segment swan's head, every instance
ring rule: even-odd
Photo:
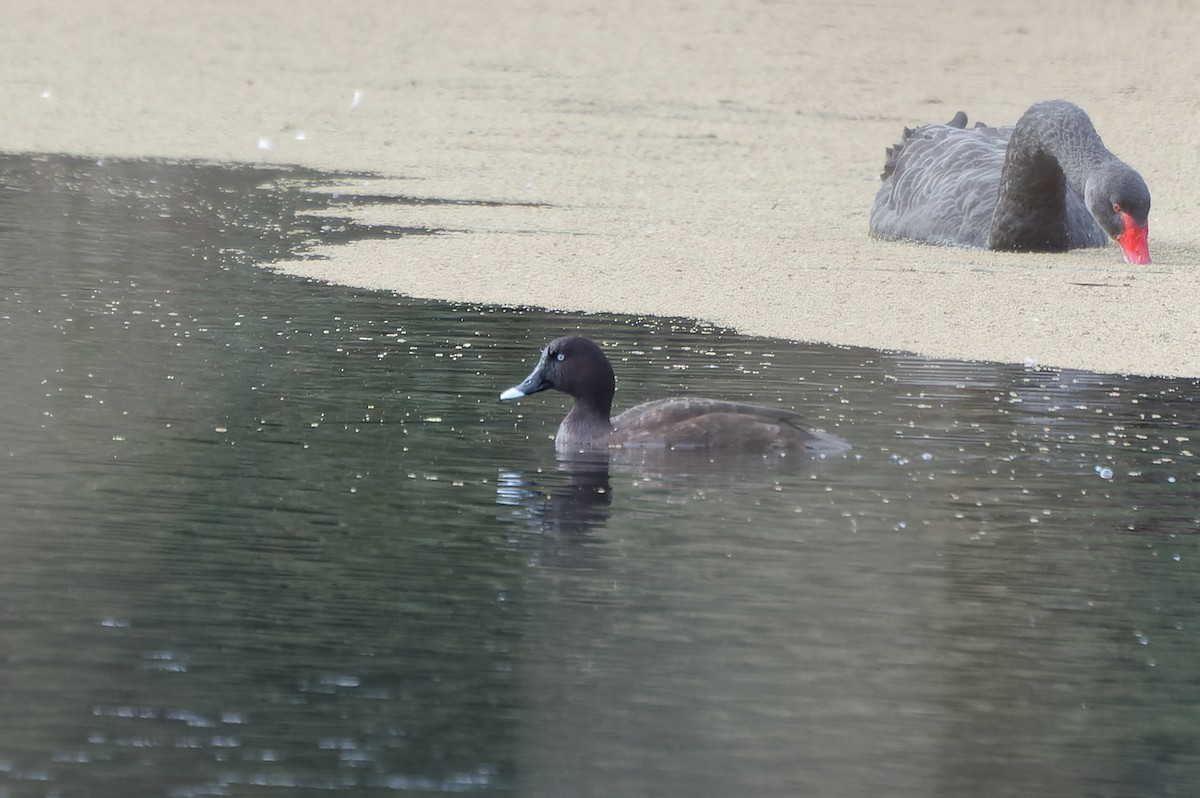
[[[1123,163],[1117,162],[1088,181],[1085,198],[1090,212],[1103,229],[1121,248],[1126,261],[1132,264],[1144,265],[1151,262],[1148,245],[1148,216],[1151,203],[1149,191],[1141,176]]]

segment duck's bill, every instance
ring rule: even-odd
[[[1138,265],[1146,265],[1151,263],[1148,245],[1148,225],[1139,226],[1125,213],[1125,227],[1124,231],[1117,240],[1122,250],[1125,259],[1128,263]]]
[[[551,387],[550,383],[542,376],[540,365],[521,383],[502,392],[499,397],[501,401],[515,400],[547,389]]]

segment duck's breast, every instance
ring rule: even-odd
[[[979,127],[968,130],[934,123],[906,133],[904,140],[894,148],[885,169],[885,176],[872,208],[870,230],[874,236],[892,239],[910,239],[945,245],[985,247],[998,193],[1005,152],[1011,129]]]

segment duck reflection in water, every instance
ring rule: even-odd
[[[544,487],[525,478],[521,473],[512,471],[501,472],[497,479],[497,503],[522,508],[524,515],[537,530],[569,536],[583,536],[591,529],[603,526],[609,518],[612,492],[608,458],[602,454],[560,460],[558,473],[566,475],[566,482],[552,477]]]

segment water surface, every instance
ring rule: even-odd
[[[297,171],[4,155],[0,160],[0,358],[6,367],[0,412],[0,796],[301,795],[463,792],[496,796],[1189,795],[1200,778],[1198,413],[1195,382],[1035,370],[755,339],[680,320],[591,317],[424,302],[280,278],[254,265],[321,243],[366,235],[464,235],[432,228],[364,229],[341,223],[300,187],[324,177]],[[793,407],[854,445],[849,455],[789,462],[559,463],[551,439],[567,400],[547,393],[502,406],[496,394],[525,376],[545,341],[574,329],[605,342],[619,372],[618,405],[687,392]]]

